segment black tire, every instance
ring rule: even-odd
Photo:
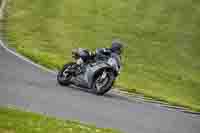
[[[112,87],[115,81],[115,76],[113,71],[109,70],[100,70],[95,76],[93,81],[92,88],[91,88],[93,93],[97,94],[98,95],[103,95],[109,91]],[[106,84],[99,89],[98,90],[96,86],[97,80],[99,76],[99,75],[103,74],[101,73],[105,71],[107,74],[107,76],[108,80]]]
[[[57,80],[60,85],[66,86],[70,84],[71,82],[72,75],[69,73],[69,75],[66,79],[66,76],[64,79],[63,75],[64,76],[63,74],[66,69],[70,67],[68,66],[71,66],[75,64],[75,63],[72,62],[72,63],[65,64],[62,69],[58,72],[57,76]]]

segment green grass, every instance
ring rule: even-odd
[[[160,99],[176,104],[185,106],[196,110],[200,110],[200,23],[200,0],[156,0],[152,1],[146,0],[87,0],[83,1],[79,0],[26,0],[14,0],[9,3],[6,31],[7,39],[11,47],[15,47],[17,51],[29,57],[35,61],[50,68],[60,68],[63,64],[71,59],[71,49],[77,47],[83,47],[93,49],[97,47],[109,47],[113,39],[119,38],[129,46],[125,51],[124,58],[124,69],[117,82],[117,85],[123,87],[127,91],[143,93],[148,96],[154,97]]]
[[[75,122],[66,120],[60,120],[53,118],[32,113],[28,112],[23,112],[15,109],[7,108],[0,108],[0,133],[120,133],[120,132],[109,129],[98,128],[94,126],[90,126],[85,124],[80,124],[79,122]]]

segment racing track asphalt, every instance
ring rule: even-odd
[[[68,119],[79,120],[83,122],[96,125],[99,127],[106,127],[119,129],[125,133],[200,133],[200,117],[196,115],[184,113],[176,110],[169,110],[168,108],[157,106],[153,104],[139,102],[133,98],[127,98],[111,92],[104,96],[98,96],[87,93],[74,88],[58,86],[56,80],[56,75],[39,68],[23,60],[8,52],[7,50],[0,46],[0,106],[14,106],[21,109],[25,109],[30,111],[42,113],[64,119]]]

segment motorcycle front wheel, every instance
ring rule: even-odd
[[[92,88],[91,88],[93,92],[94,93],[98,95],[103,95],[109,91],[112,87],[114,83],[115,79],[114,72],[113,72],[109,70],[102,70],[98,72],[95,76],[93,81]]]
[[[72,75],[69,70],[74,66],[72,65],[74,65],[76,64],[72,62],[72,63],[65,64],[62,69],[58,72],[57,76],[57,80],[60,85],[65,85],[65,86],[70,84],[72,77]]]

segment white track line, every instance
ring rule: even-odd
[[[54,71],[44,67],[40,65],[35,63],[27,58],[11,50],[7,47],[6,46],[3,42],[4,41],[0,40],[0,46],[10,53],[23,60],[32,65],[34,65],[34,66],[44,70],[53,74],[57,74],[58,73]]]

